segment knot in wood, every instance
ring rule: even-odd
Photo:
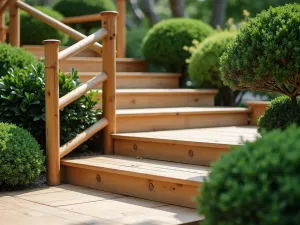
[[[192,157],[193,157],[194,153],[193,155],[193,150],[189,150],[188,153],[189,156]]]
[[[101,177],[98,173],[96,177],[97,182],[101,182]]]
[[[153,183],[149,183],[148,187],[150,191],[153,191],[154,190],[154,186]]]

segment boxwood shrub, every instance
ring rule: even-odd
[[[202,41],[206,38],[211,35],[215,32],[209,25],[201,21],[192,19],[184,18],[175,18],[162,21],[153,26],[147,34],[143,41],[142,49],[144,57],[151,62],[169,67],[175,70],[182,70],[182,68],[186,67],[186,59],[190,56],[188,52],[183,49],[184,46],[189,46],[192,42],[194,40]]]
[[[188,68],[188,72],[192,82],[195,87],[199,88],[206,83],[212,84],[214,88],[215,87],[219,89],[219,93],[220,105],[227,106],[231,106],[235,105],[236,98],[240,92],[238,91],[233,92],[231,89],[223,85],[221,78],[220,71],[220,58],[227,48],[229,44],[234,42],[236,36],[236,32],[219,32],[207,38],[197,46],[191,57],[188,61],[189,61]]]
[[[270,131],[274,129],[279,129],[283,130],[285,129],[290,125],[294,123],[300,126],[300,100],[298,96],[297,100],[297,104],[296,105],[292,104],[292,102],[290,98],[286,96],[281,96],[272,100],[270,104],[268,106],[264,114],[259,118],[258,123],[259,130],[261,131],[263,130]]]
[[[21,48],[12,47],[11,45],[3,43],[1,43],[0,46],[0,77],[4,76],[8,71],[11,67],[15,70],[19,69],[20,68],[24,68],[29,66],[33,64],[34,65],[38,63],[37,59],[32,55],[25,50]]]
[[[272,225],[276,224],[285,225],[296,225],[300,224],[299,204],[300,200],[300,168],[299,164],[300,160],[300,129],[295,126],[292,126],[284,131],[276,130],[265,134],[253,143],[248,142],[243,146],[233,148],[230,153],[223,155],[220,160],[213,164],[211,174],[201,187],[198,199],[199,205],[198,209],[201,214],[205,216],[204,225],[252,225],[256,224],[265,225]]]
[[[36,180],[41,172],[44,171],[44,158],[43,153],[38,143],[32,136],[29,132],[12,124],[0,123],[0,186],[3,185],[13,186],[20,185],[26,185]]]
[[[21,29],[20,27],[21,44],[24,45],[42,45],[42,41],[48,39],[56,39],[60,40],[62,45],[66,44],[68,40],[68,36],[54,28],[53,28],[41,21],[33,17],[27,13],[23,11],[21,11],[20,17]],[[55,19],[59,20],[63,18],[63,16],[58,12],[52,9],[47,7],[37,6],[35,8],[44,13]]]
[[[45,150],[45,88],[44,65],[40,63],[36,66],[31,67],[20,71],[11,70],[7,75],[3,76],[0,80],[0,121],[4,122],[13,123],[28,130],[39,142]],[[61,145],[65,143],[90,126],[98,120],[97,117],[101,111],[92,109],[98,104],[96,98],[97,92],[93,91],[81,97],[60,111],[60,117]],[[80,85],[79,77],[76,71],[73,71],[69,74],[59,73],[59,79],[60,97],[63,96],[76,88]]]
[[[115,10],[115,6],[113,2],[113,0],[57,0],[53,6],[53,9],[59,12],[66,17],[82,16],[83,15],[97,14],[103,11],[106,11]],[[82,23],[78,26],[86,30],[87,34],[93,27],[100,28],[101,24],[101,21],[97,22]]]
[[[300,4],[287,4],[287,5],[269,9],[259,14],[254,18],[249,20],[247,25],[239,33],[235,41],[228,49],[221,58],[221,65],[222,79],[226,85],[236,90],[251,90],[258,91],[279,92],[292,98],[295,105],[296,103],[296,98],[299,94],[300,84],[299,80],[300,78],[300,35],[299,31],[300,23]]]

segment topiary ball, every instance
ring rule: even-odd
[[[201,86],[204,82],[208,81],[214,85],[218,87],[222,87],[223,83],[220,77],[220,58],[227,48],[229,44],[234,42],[236,36],[236,32],[221,32],[211,36],[206,39],[199,45],[194,53],[191,58],[188,67],[188,71],[192,81],[193,81],[196,86]]]
[[[53,6],[53,9],[59,12],[66,17],[82,16],[85,15],[97,14],[103,11],[106,11],[115,10],[115,6],[112,0],[57,0]],[[88,32],[92,27],[100,28],[101,24],[100,20],[99,22],[83,23],[79,25]]]
[[[24,45],[42,45],[42,42],[47,39],[57,39],[61,41],[61,45],[64,45],[68,40],[68,36],[54,28],[51,27],[45,23],[33,17],[27,13],[23,11],[21,11],[20,17],[21,25],[20,32],[21,40],[21,44]],[[58,12],[50,8],[38,6],[35,8],[44,13],[55,19],[60,20],[64,17]]]
[[[205,216],[204,225],[255,225],[296,225],[300,224],[299,204],[300,200],[300,168],[299,164],[300,160],[300,129],[295,126],[293,126],[284,131],[276,130],[266,134],[261,138],[252,143],[248,142],[243,146],[233,148],[231,152],[222,156],[220,160],[213,164],[210,176],[203,184],[200,190],[200,195],[197,199],[199,203],[198,211]]]
[[[249,20],[248,24],[239,32],[235,41],[228,49],[221,58],[221,65],[222,79],[226,85],[236,90],[248,90],[278,92],[290,96],[298,96],[300,85],[299,81],[300,77],[300,35],[299,31],[300,23],[300,4],[289,4],[281,7],[272,8],[259,14],[254,18]]]
[[[44,170],[44,157],[39,145],[29,132],[23,129],[11,124],[4,123],[0,123],[0,186],[3,185],[15,186],[18,185],[25,185],[29,184],[38,178],[39,174]]]
[[[209,25],[201,21],[192,19],[184,18],[175,18],[162,21],[153,26],[150,30],[146,36],[143,41],[142,48],[143,54],[146,59],[154,63],[176,68],[177,70],[181,69],[186,66],[186,60],[191,54],[183,49],[184,46],[190,46],[193,40],[203,41],[206,38],[211,35],[215,32]]]
[[[25,50],[21,48],[12,47],[11,45],[1,43],[0,46],[0,78],[5,75],[6,75],[9,69],[11,68],[15,70],[19,69],[23,69],[33,64],[34,65],[38,63],[37,59],[31,54]]]
[[[270,131],[274,129],[279,129],[283,130],[293,123],[298,124],[296,125],[300,126],[300,100],[298,97],[297,100],[297,104],[292,104],[291,98],[286,96],[281,96],[272,100],[270,104],[268,106],[264,114],[259,118],[258,123],[259,131],[266,130],[266,131]]]

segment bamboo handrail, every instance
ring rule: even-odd
[[[0,15],[1,15],[5,12],[9,5],[9,0],[5,0],[7,1],[3,3],[5,4],[2,4],[0,11]]]
[[[59,109],[61,109],[68,105],[77,99],[85,94],[90,90],[94,88],[94,87],[107,80],[107,75],[103,72],[88,81],[74,90],[65,95],[59,99]]]
[[[59,151],[60,153],[60,158],[62,158],[80,145],[84,142],[90,138],[95,134],[101,130],[108,125],[108,120],[105,118],[103,118],[101,119],[93,125],[80,134],[78,135],[70,141],[65,144],[62,146],[61,146]]]
[[[65,33],[75,40],[79,41],[87,37],[87,36],[73,29],[61,22],[55,19],[54,19],[46,14],[39,11],[27,4],[21,1],[17,1],[16,3],[17,7],[18,7],[25,11],[32,16],[35,17],[44,22],[50,26]],[[93,50],[100,54],[102,53],[102,47],[99,43],[95,43],[91,46],[90,46]]]
[[[73,45],[64,50],[59,53],[59,60],[64,60],[79,53],[83,50],[87,48],[96,42],[104,38],[107,34],[108,33],[106,29],[102,28],[101,29],[85,38]]]
[[[90,22],[100,21],[101,19],[101,15],[99,14],[93,14],[91,15],[78,16],[72,17],[68,17],[61,20],[60,21],[65,24],[81,23]]]

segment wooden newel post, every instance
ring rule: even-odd
[[[4,43],[6,40],[6,36],[5,21],[5,13],[1,13],[3,14],[0,14],[0,42]],[[3,6],[4,0],[0,0],[0,6]]]
[[[16,4],[17,0],[9,0],[9,10],[10,14],[9,31],[9,41],[12,46],[20,47],[20,11]]]
[[[117,28],[118,35],[117,38],[117,57],[119,58],[123,58],[125,57],[126,41],[126,1],[124,0],[117,0],[117,8],[119,15],[118,13]]]
[[[111,134],[116,133],[116,36],[117,38],[116,22],[118,13],[114,11],[107,11],[101,13],[102,21],[102,27],[107,29],[108,33],[106,37],[102,40],[103,47],[102,51],[103,63],[103,72],[107,73],[108,79],[103,84],[103,115],[108,119],[108,124],[104,130],[104,148],[105,154],[113,154],[113,140]]]
[[[60,138],[59,105],[59,62],[58,57],[60,40],[46,40],[42,43],[44,44],[45,66],[45,82],[46,86],[45,90],[46,112],[46,147],[47,169],[47,177],[48,185],[54,186],[60,184],[60,156],[59,152],[60,146]]]

